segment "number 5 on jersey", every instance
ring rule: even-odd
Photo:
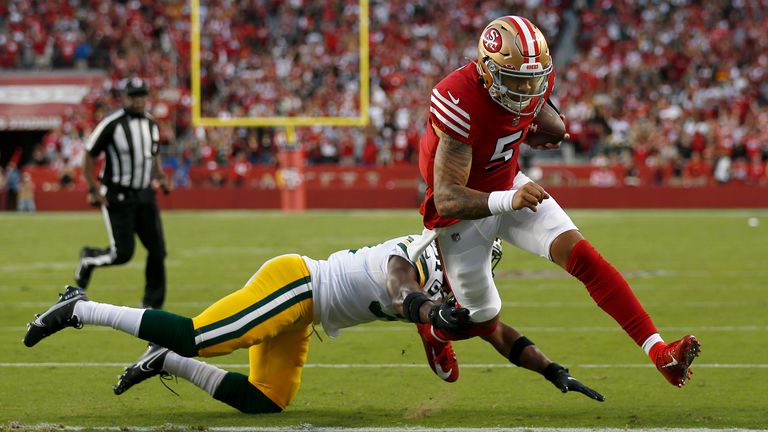
[[[489,164],[485,168],[485,170],[490,171],[494,170],[503,165],[511,159],[515,151],[514,146],[521,138],[523,134],[523,130],[518,130],[512,134],[499,138],[496,143],[495,151],[489,160]]]

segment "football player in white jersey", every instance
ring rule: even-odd
[[[23,342],[28,348],[65,327],[81,328],[85,325],[108,326],[151,342],[149,348],[135,364],[127,368],[113,388],[118,395],[151,376],[172,374],[190,381],[218,400],[246,413],[280,412],[287,407],[299,389],[313,324],[321,324],[328,335],[334,337],[344,328],[376,320],[402,320],[414,322],[429,331],[433,328],[456,333],[471,332],[467,310],[443,299],[442,267],[433,243],[415,261],[408,260],[408,249],[419,236],[395,238],[376,246],[338,251],[322,261],[298,255],[282,255],[267,261],[242,288],[217,301],[193,319],[160,310],[145,310],[90,301],[82,289],[70,285],[55,304],[29,324]],[[550,361],[528,340],[510,327],[500,325],[498,332],[483,337],[513,363],[541,373],[563,391],[578,391],[598,401],[603,397],[571,377],[566,369]],[[421,332],[432,369],[447,381],[458,379],[458,366],[449,342],[427,337]],[[240,348],[248,348],[250,368],[248,375],[231,372],[192,358],[224,355]]]

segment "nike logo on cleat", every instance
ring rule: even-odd
[[[449,371],[444,371],[441,366],[438,362],[434,362],[435,373],[444,380],[446,380],[450,377],[452,370],[452,369],[447,370]],[[432,348],[432,355],[433,359],[436,355],[434,349]]]
[[[677,365],[680,363],[675,359],[673,358],[671,362],[662,366],[664,368],[672,367]]]
[[[435,366],[435,370],[437,375],[441,377],[443,380],[447,380],[450,376],[452,371],[452,368],[447,371],[443,371],[443,370],[440,365],[436,363]]]

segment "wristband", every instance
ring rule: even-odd
[[[560,371],[564,370],[568,373],[568,370],[562,366],[556,363],[552,362],[544,369],[541,373],[546,379],[552,382],[557,378]]]
[[[421,320],[419,311],[422,305],[430,299],[422,292],[412,292],[406,296],[402,303],[403,307],[403,314],[405,318],[414,323],[420,324]]]
[[[518,189],[511,189],[513,190],[491,192],[488,197],[488,207],[492,215],[497,215],[514,212],[512,201],[517,190]]]

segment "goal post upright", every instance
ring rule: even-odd
[[[303,211],[306,206],[306,194],[302,179],[304,163],[301,147],[297,142],[295,128],[317,126],[342,126],[363,127],[367,125],[369,120],[370,87],[369,62],[369,0],[358,0],[359,16],[359,45],[358,49],[359,61],[359,112],[358,116],[343,117],[339,116],[325,116],[315,117],[305,116],[233,117],[222,118],[216,117],[203,117],[202,112],[201,83],[201,58],[200,54],[201,38],[200,0],[190,0],[191,14],[190,68],[192,100],[192,122],[194,126],[213,127],[285,127],[286,146],[278,146],[277,158],[280,165],[277,175],[281,189],[282,208],[287,211]],[[298,178],[299,182],[288,180]]]

